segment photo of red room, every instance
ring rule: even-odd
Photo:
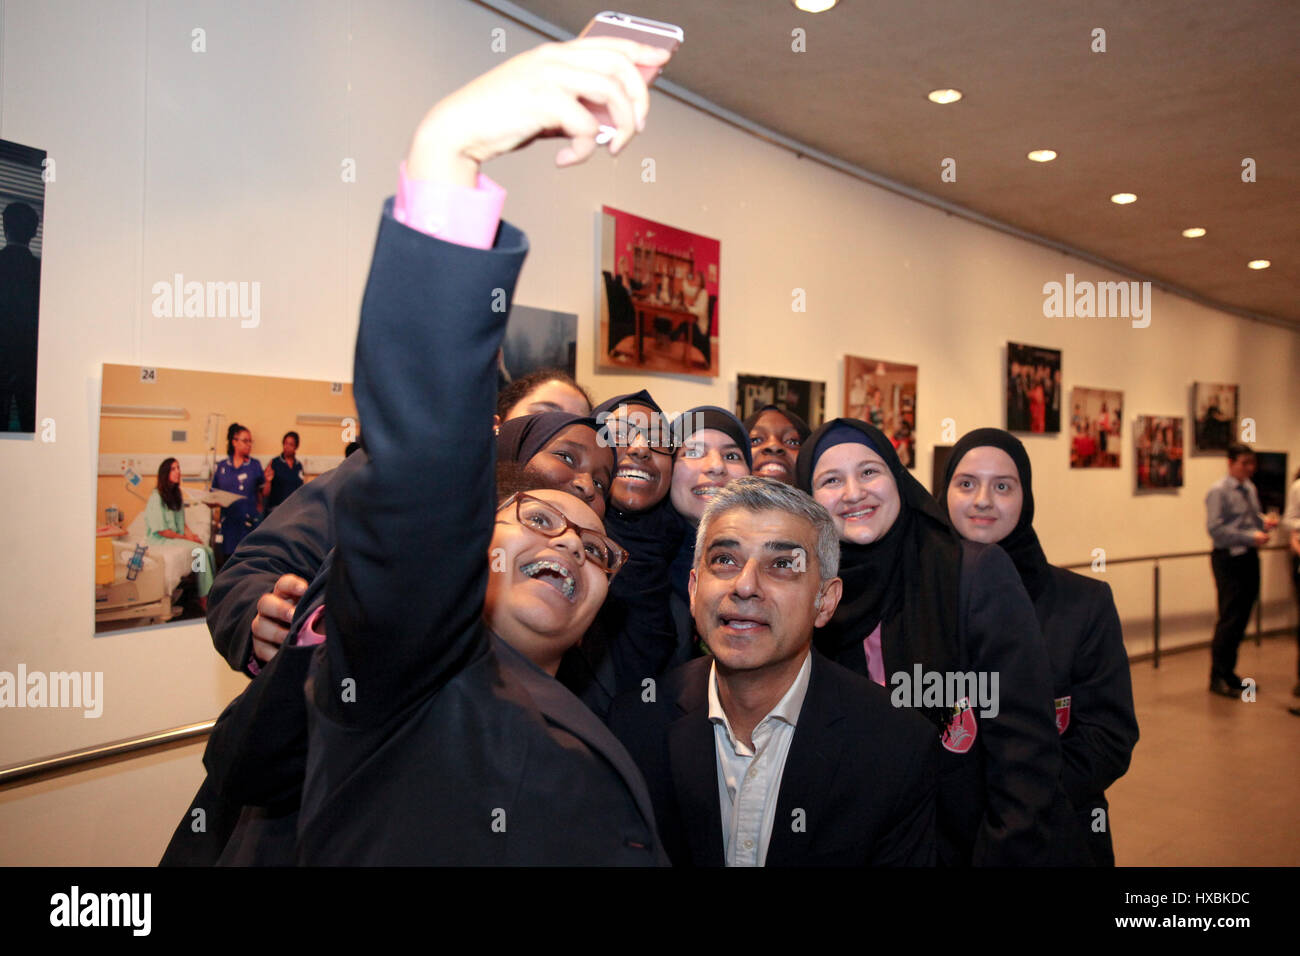
[[[720,337],[718,307],[720,245],[719,241],[603,206],[601,221],[601,274],[597,361],[598,369],[640,369],[712,378],[717,376]]]

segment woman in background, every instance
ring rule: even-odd
[[[584,501],[603,521],[615,464],[614,450],[601,442],[595,419],[562,411],[549,411],[512,419],[501,425],[497,435],[497,461],[513,461],[548,482],[550,487],[566,491]]]
[[[296,456],[300,441],[297,431],[289,431],[282,437],[282,454],[273,460],[267,467],[264,473],[265,485],[263,492],[266,499],[266,511],[268,515],[278,505],[303,484],[303,466]]]
[[[1127,771],[1138,736],[1128,661],[1115,603],[1108,584],[1049,564],[1033,529],[1034,506],[1031,465],[1023,443],[1007,432],[996,428],[980,428],[962,437],[951,451],[941,495],[955,530],[966,540],[999,545],[1012,560],[1033,603],[1046,645],[1052,674],[1053,701],[1062,750],[1062,787],[1074,810],[1060,818],[1057,845],[1086,845],[1087,853],[1079,862],[1114,866],[1109,810],[1104,791]]]
[[[181,469],[177,458],[169,457],[162,462],[157,473],[157,486],[148,499],[145,511],[146,537],[149,546],[164,549],[178,546],[191,553],[196,549],[203,551],[195,573],[200,608],[206,612],[207,596],[212,586],[214,561],[212,550],[203,543],[200,537],[186,525],[184,515],[184,501],[180,485]],[[184,545],[177,545],[180,541],[190,542]]]
[[[742,422],[749,435],[751,452],[754,459],[753,474],[774,479],[790,485],[795,484],[795,469],[800,449],[811,433],[811,429],[797,413],[772,404],[767,404],[756,410]]]
[[[748,430],[734,414],[720,407],[703,405],[689,409],[674,420],[671,427],[672,442],[675,453],[668,500],[682,523],[682,537],[669,569],[669,581],[672,592],[670,603],[676,637],[676,648],[670,664],[683,663],[702,652],[689,606],[688,579],[695,562],[696,528],[709,502],[730,480],[751,474],[753,460]]]
[[[591,414],[590,395],[565,371],[558,368],[541,368],[515,379],[499,389],[495,425],[499,427],[505,420],[548,411],[563,411],[582,416]]]
[[[210,488],[238,494],[243,498],[221,509],[222,557],[229,557],[248,533],[257,523],[261,508],[260,498],[264,476],[264,471],[259,461],[251,457],[252,439],[250,430],[238,423],[231,423],[227,433],[227,459],[217,463]]]
[[[667,499],[673,472],[673,449],[669,422],[648,390],[611,397],[593,410],[600,429],[599,443],[615,451],[616,465],[604,521],[607,533],[631,555],[618,576],[611,579],[608,598],[581,643],[567,655],[556,677],[604,720],[615,696],[664,671],[674,652],[675,640],[670,605],[669,566],[682,541],[684,525]]]
[[[1060,742],[1052,721],[1050,671],[1034,610],[1010,560],[998,548],[963,542],[952,530],[938,503],[900,462],[891,442],[881,431],[862,421],[840,418],[822,425],[804,444],[797,462],[798,485],[828,510],[840,536],[843,597],[831,621],[814,635],[815,646],[832,660],[891,689],[897,706],[914,706],[936,725],[944,750],[938,800],[937,827],[940,865],[1051,865],[1061,861],[1053,844],[1061,767]],[[921,695],[918,684],[933,681],[936,674],[951,698],[940,702]],[[982,694],[968,682],[965,696],[954,701],[958,674],[987,682]]]

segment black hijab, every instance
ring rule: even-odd
[[[595,407],[592,413],[597,420],[601,422],[600,413],[608,415],[621,406],[633,404],[645,406],[662,415],[662,410],[647,390],[642,389],[636,392],[615,396],[606,400]]]
[[[748,431],[734,414],[717,406],[697,406],[681,414],[672,422],[672,436],[674,448],[678,448],[695,432],[707,429],[719,430],[731,437],[743,452],[748,470],[752,470],[753,464]],[[694,566],[696,527],[685,517],[672,508],[680,523],[681,544],[669,568],[670,583],[674,592],[689,604],[688,585],[689,571]],[[666,501],[671,501],[671,493]]]
[[[559,432],[572,425],[584,425],[597,432],[595,419],[562,411],[549,411],[508,420],[501,425],[497,437],[497,460],[510,460],[525,466]]]
[[[1024,499],[1018,523],[1008,535],[997,543],[1012,559],[1031,598],[1036,601],[1047,585],[1050,575],[1048,563],[1032,525],[1035,510],[1033,497],[1031,464],[1024,446],[1020,440],[1001,428],[979,428],[966,434],[953,446],[947,465],[941,492],[945,511],[947,492],[962,458],[974,448],[987,446],[1001,449],[1011,458],[1018,471]]]
[[[664,418],[662,409],[646,389],[642,389],[636,392],[611,397],[593,408],[592,416],[598,425],[598,433],[603,443],[614,447],[614,443],[608,434],[606,421],[617,409],[626,405],[640,405],[650,408],[654,414],[654,420],[647,423],[653,439],[658,439],[666,443],[671,442],[669,422]],[[620,453],[616,447],[616,464]]]
[[[617,585],[611,584],[611,594],[629,587],[631,581],[641,582],[648,576],[657,585],[662,577],[662,567],[668,565],[679,546],[687,526],[672,507],[666,493],[659,503],[641,512],[623,512],[615,503],[611,494],[608,501],[605,519],[607,530],[630,554],[629,563],[616,579]],[[671,437],[665,433],[669,428],[661,408],[646,389],[612,397],[596,406],[592,412],[600,426],[599,434],[609,443],[605,421],[617,409],[626,405],[640,405],[650,408],[659,418],[648,424],[655,438],[671,443]]]
[[[674,447],[679,447],[692,435],[698,431],[710,429],[722,431],[734,440],[743,453],[748,469],[752,469],[753,463],[748,434],[748,430],[734,414],[718,406],[697,406],[679,415],[672,423],[672,434]]]
[[[758,419],[762,414],[768,411],[775,411],[787,419],[791,426],[795,428],[799,435],[801,442],[806,441],[811,433],[811,429],[807,422],[794,412],[774,404],[768,404],[756,410],[744,420],[743,425],[747,433],[752,430]]]
[[[863,644],[878,624],[882,624],[882,646],[886,684],[895,673],[911,673],[918,662],[926,672],[947,673],[959,669],[958,592],[961,562],[961,543],[936,500],[901,463],[891,442],[880,430],[860,420],[842,418],[829,421],[813,432],[796,464],[797,486],[813,494],[812,478],[818,460],[828,448],[846,442],[858,442],[872,448],[888,466],[899,491],[900,511],[892,527],[880,539],[865,546],[842,540],[840,576],[844,583],[842,599],[831,621],[814,635],[818,650],[860,674],[867,674]],[[944,707],[922,709],[922,713],[941,729],[946,728],[951,715]]]

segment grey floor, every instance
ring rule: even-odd
[[[1300,866],[1300,718],[1287,711],[1300,703],[1291,693],[1297,682],[1295,635],[1265,638],[1259,648],[1251,638],[1241,646],[1238,673],[1255,679],[1259,688],[1253,704],[1224,698],[1208,693],[1209,650],[1193,650],[1165,656],[1157,670],[1146,660],[1131,664],[1135,700],[1141,735],[1129,772],[1107,791],[1118,866]]]

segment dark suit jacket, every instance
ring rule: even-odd
[[[298,861],[307,864],[649,864],[664,861],[643,780],[628,754],[598,719],[561,685],[487,631],[481,617],[489,570],[488,551],[497,510],[492,477],[496,442],[485,423],[496,401],[496,357],[508,314],[493,307],[511,296],[528,246],[522,233],[503,222],[494,250],[476,250],[440,241],[394,221],[389,207],[381,220],[356,346],[354,392],[370,459],[341,490],[334,513],[336,545],[322,614],[328,639],[313,656],[308,681],[308,750],[299,820]]]
[[[1011,559],[997,546],[963,540],[959,590],[957,666],[965,673],[999,676],[997,717],[976,716],[976,740],[967,753],[941,752],[937,820],[940,865],[963,866],[1069,865],[1079,862],[1076,855],[1052,842],[1069,810],[1061,784],[1061,744],[1053,722],[1050,672],[1045,644],[1032,605]],[[835,660],[864,677],[868,669],[861,642],[851,643]]]
[[[305,768],[307,745],[307,713],[304,686],[314,648],[294,645],[292,633],[285,646],[264,666],[243,692],[222,711],[209,737],[203,758],[207,774],[195,798],[174,833],[159,865],[165,866],[258,865],[292,865],[295,860],[297,813]],[[327,555],[321,575],[301,600],[295,622],[305,619],[321,602],[331,560]],[[203,810],[203,829],[194,830],[194,810]]]
[[[932,865],[935,861],[935,797],[938,742],[931,725],[913,712],[893,707],[885,690],[814,652],[809,685],[784,768],[766,865]],[[618,698],[609,723],[642,768],[649,785],[665,846],[674,865],[723,866],[724,856],[714,729],[708,715],[707,685],[713,658],[696,659],[669,672],[658,683],[655,702],[645,702],[637,691]]]
[[[607,533],[630,553],[628,562],[611,581],[609,594],[596,619],[579,646],[567,654],[556,677],[600,717],[606,720],[614,699],[622,692],[640,686],[646,678],[655,678],[668,668],[674,649],[675,631],[670,609],[669,564],[682,534],[682,523],[666,499],[657,506],[642,513],[621,513],[612,503],[607,507],[605,525]]]
[[[1035,602],[1035,610],[1045,639],[1051,666],[1054,698],[1070,698],[1068,723],[1060,738],[1063,758],[1062,784],[1073,809],[1058,840],[1082,840],[1087,846],[1089,860],[1099,865],[1115,864],[1105,789],[1126,772],[1139,734],[1134,708],[1129,664],[1115,605],[1108,584],[1053,566],[1048,584]]]
[[[340,465],[296,490],[244,539],[216,577],[209,596],[207,622],[216,648],[234,669],[253,675],[251,626],[259,597],[271,591],[280,576],[291,573],[313,583],[334,543],[331,517],[340,487],[367,462],[365,451],[357,451]],[[311,595],[305,595],[299,606],[308,606]]]

